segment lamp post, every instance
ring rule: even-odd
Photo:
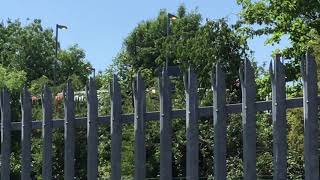
[[[167,16],[167,28],[166,35],[167,39],[169,37],[170,29],[170,24],[171,20],[174,20],[178,18],[174,15],[170,13],[168,13]],[[168,69],[169,62],[168,51],[166,51],[166,69]]]
[[[67,29],[67,26],[64,25],[56,24],[56,36],[55,38],[56,42],[55,51],[55,55],[54,70],[54,85],[56,82],[56,66],[58,59],[58,33],[59,29]]]

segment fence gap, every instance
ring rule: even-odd
[[[225,73],[223,72],[219,63],[217,63],[215,68],[215,74],[213,69],[212,77],[213,97],[213,107],[214,129],[214,179],[221,180],[226,179],[227,174],[226,167],[226,150],[227,146],[226,141],[226,115],[225,106],[226,102],[225,95]]]
[[[1,96],[1,179],[5,180],[9,180],[10,178],[10,167],[11,147],[11,110],[10,99],[10,95],[7,89],[5,88],[6,89],[2,89]]]
[[[31,163],[31,137],[32,123],[31,125],[32,119],[32,108],[31,95],[29,91],[28,91],[26,87],[24,87],[22,93],[20,97],[21,103],[22,118],[21,135],[21,144],[22,148],[21,157],[21,179],[24,180],[31,180],[31,170],[32,172]]]
[[[198,133],[199,135],[198,128],[198,106],[197,83],[197,79],[196,75],[193,70],[192,67],[189,67],[187,74],[186,73],[184,79],[186,98],[186,138],[187,142],[186,147],[186,178],[191,180],[200,178],[199,177],[199,140]]]
[[[284,67],[280,60],[281,60],[280,55],[276,55],[274,62],[274,67],[270,62],[270,72],[272,88],[272,108],[273,130],[273,162],[274,166],[273,179],[287,179],[287,134],[286,107],[285,76],[284,71]]]
[[[240,75],[242,91],[242,116],[243,138],[243,153],[244,175],[244,179],[252,180],[257,179],[256,170],[256,136],[257,138],[256,131],[256,110],[255,106],[256,96],[256,86],[254,76],[254,70],[249,60],[247,58],[244,62],[244,69],[241,69]]]
[[[52,102],[52,94],[48,86],[46,85],[45,84],[42,94],[42,99],[43,119],[42,128],[43,148],[43,153],[42,172],[42,176],[43,180],[51,180],[52,178],[52,120],[53,114],[52,116],[53,111]]]
[[[167,70],[166,68],[163,68],[162,75],[159,79],[160,99],[160,180],[171,180],[172,178],[172,126],[171,115],[172,107],[171,98],[171,94],[170,89],[171,91],[170,81]]]
[[[97,128],[98,120],[98,105],[97,92],[96,83],[94,79],[90,78],[88,84],[86,88],[87,102],[87,133],[87,178],[91,180],[96,180],[98,177],[98,126]]]
[[[120,85],[119,85],[117,76],[113,74],[113,80],[111,86],[110,84],[111,104],[111,118],[110,122],[111,134],[111,179],[114,180],[121,180],[121,160],[122,132],[121,111],[121,103],[122,105],[121,94]]]
[[[146,161],[146,157],[145,136],[145,114],[146,110],[145,93],[145,85],[140,73],[138,73],[136,77],[136,79],[133,85],[134,97],[134,110],[135,108],[134,117],[134,121],[135,143],[135,178],[136,180],[145,179],[146,173],[146,167],[145,165]]]
[[[314,57],[307,53],[306,57],[301,62],[303,82],[303,96],[304,118],[304,147],[305,169],[305,180],[317,179],[319,176],[319,158],[318,143],[319,137],[318,139],[319,134],[318,125],[318,113],[317,90],[317,66]]]
[[[67,86],[64,92],[63,91],[64,97],[64,109],[65,113],[64,134],[65,141],[64,152],[64,179],[69,180],[74,179],[75,175],[75,171],[74,167],[75,163],[75,110],[74,93],[71,82],[72,81],[68,81]]]

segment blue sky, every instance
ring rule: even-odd
[[[0,19],[4,20],[9,19],[20,19],[24,24],[28,23],[27,18],[34,19],[41,19],[45,27],[52,28],[57,24],[68,25],[68,30],[59,31],[59,39],[62,48],[66,48],[76,43],[85,50],[88,59],[97,70],[104,70],[109,65],[120,50],[124,39],[133,28],[141,21],[154,18],[157,16],[160,9],[166,9],[170,12],[175,13],[179,5],[184,4],[188,10],[193,10],[197,8],[202,15],[204,20],[206,18],[214,19],[224,17],[229,15],[231,23],[237,17],[231,14],[240,12],[241,7],[237,5],[236,0],[188,0],[184,1],[178,0],[101,0],[80,0],[76,1],[58,0],[30,0],[26,1],[20,0],[4,0],[1,2]],[[259,63],[270,60],[270,55],[273,50],[288,45],[288,42],[284,42],[279,45],[273,46],[264,46],[265,37],[252,39],[249,43],[251,49],[255,51],[254,56]]]

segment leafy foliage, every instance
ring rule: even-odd
[[[9,20],[0,24],[0,88],[6,87],[11,91],[12,97],[12,117],[14,121],[21,119],[21,109],[19,103],[19,94],[22,88],[25,84],[29,88],[35,101],[33,104],[33,119],[37,120],[42,119],[41,102],[39,99],[43,86],[47,84],[52,87],[54,94],[62,91],[68,78],[72,81],[76,90],[82,90],[90,73],[90,69],[91,65],[85,60],[85,52],[76,45],[72,46],[66,50],[59,49],[58,58],[55,57],[55,38],[53,35],[53,30],[43,28],[40,20],[35,20],[27,25],[23,26],[19,20]],[[63,177],[63,152],[63,133],[60,131],[56,131],[53,136],[54,142],[53,150],[54,154],[54,162],[53,171],[55,175],[54,179],[62,179]],[[42,160],[41,147],[42,142],[40,130],[33,132],[32,155],[33,177],[37,179],[41,179],[41,164]],[[12,163],[12,178],[15,179],[19,178],[20,170],[20,134],[15,132],[13,133]],[[54,117],[61,118],[62,103],[55,103],[55,111]],[[56,80],[53,73],[56,72]],[[84,158],[79,155],[79,159]],[[80,144],[83,146],[85,141]]]
[[[320,33],[319,29],[320,29],[319,13],[320,5],[319,1],[315,0],[302,1],[300,0],[260,0],[256,1],[250,0],[236,0],[242,7],[241,16],[244,24],[255,25],[250,28],[245,28],[249,32],[249,35],[261,35],[265,34],[271,36],[266,43],[272,44],[280,42],[281,38],[287,36],[292,43],[292,46],[283,52],[288,55],[300,55],[306,51],[312,44]]]
[[[63,84],[70,77],[78,76],[82,83],[82,87],[85,84],[87,77],[90,73],[90,64],[85,61],[85,52],[76,45],[75,45],[66,50],[60,50],[57,59],[55,56],[55,40],[52,29],[44,29],[41,24],[41,20],[35,20],[31,23],[23,27],[19,20],[14,21],[9,20],[5,23],[0,23],[0,62],[3,67],[18,72],[25,72],[26,78],[24,82],[29,86],[33,80],[34,84],[41,81],[46,77],[48,79],[44,82],[55,86]],[[54,83],[54,72],[56,68],[56,81]],[[22,79],[17,77],[14,79]]]
[[[223,64],[225,69],[228,69],[227,74],[228,89],[232,91],[236,91],[233,85],[238,77],[238,69],[242,59],[248,57],[247,53],[248,49],[245,38],[236,33],[234,29],[223,19],[217,21],[207,20],[203,25],[201,15],[196,11],[192,11],[187,13],[185,7],[180,6],[177,13],[178,18],[175,20],[171,20],[169,35],[166,34],[167,22],[167,12],[163,10],[159,13],[158,17],[154,19],[141,22],[129,35],[125,40],[123,49],[116,58],[114,63],[117,71],[126,84],[130,84],[132,75],[139,71],[143,74],[147,82],[152,82],[154,78],[158,75],[160,69],[165,63],[167,57],[171,66],[178,65],[184,72],[190,65],[194,68],[198,75],[200,87],[210,89],[210,85],[211,71],[214,63],[219,61]],[[200,99],[205,93],[201,92]]]
[[[124,41],[123,48],[115,59],[113,65],[107,71],[103,78],[102,89],[106,89],[111,79],[110,71],[119,74],[123,99],[122,103],[123,107],[123,112],[133,112],[131,85],[135,73],[140,72],[143,76],[146,84],[147,94],[147,111],[155,111],[159,110],[158,84],[157,79],[159,71],[165,63],[167,57],[171,66],[179,66],[183,73],[190,64],[197,72],[199,83],[200,106],[212,105],[211,77],[211,73],[214,63],[219,62],[222,64],[227,76],[228,102],[238,102],[241,96],[238,81],[238,69],[242,59],[251,57],[248,54],[249,51],[244,37],[236,32],[234,28],[223,19],[217,21],[209,20],[202,23],[201,15],[196,11],[187,12],[184,6],[180,6],[177,12],[178,19],[171,21],[168,37],[166,33],[167,25],[167,11],[161,10],[158,16],[154,19],[141,22],[137,26]],[[213,120],[208,118],[199,120],[200,140],[200,162],[201,166],[199,174],[203,177],[208,177],[213,175],[213,158]],[[174,119],[173,124],[174,133],[173,142],[173,171],[175,177],[183,177],[186,175],[185,168],[186,150],[185,141],[185,122],[181,119]],[[148,122],[146,135],[147,149],[147,177],[157,177],[159,174],[159,123],[152,123]],[[240,115],[231,118],[228,128],[228,164],[238,167],[238,163],[242,154],[241,142],[241,129],[237,128],[241,125]],[[123,139],[124,143],[122,167],[127,170],[122,172],[125,177],[132,177],[133,171],[133,145],[132,133],[126,132],[131,129],[126,127]],[[183,80],[181,77],[172,78],[174,89],[172,96],[173,107],[178,109],[185,108],[185,94]],[[235,174],[230,171],[230,175]]]
[[[8,69],[0,65],[0,86],[1,88],[6,87],[10,90],[15,91],[20,90],[24,84],[24,83],[26,80],[26,74],[24,71],[20,71],[13,69]]]

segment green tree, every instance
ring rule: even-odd
[[[13,69],[8,69],[0,65],[0,86],[1,88],[6,87],[10,90],[13,91],[19,91],[23,86],[26,80],[26,74],[24,71],[20,71]]]
[[[21,89],[25,84],[29,88],[33,96],[39,97],[44,84],[48,84],[53,90],[54,95],[58,92],[62,91],[67,80],[71,80],[75,87],[75,90],[83,90],[90,72],[91,65],[86,61],[84,51],[76,45],[72,46],[66,50],[60,49],[58,55],[58,60],[56,60],[55,53],[55,39],[52,29],[43,28],[40,20],[35,20],[27,25],[23,26],[19,20],[10,20],[0,23],[0,87],[6,87],[11,90],[12,98],[12,119],[16,121],[21,119],[21,110],[19,100]],[[54,134],[54,160],[53,172],[55,175],[54,179],[63,179],[63,156],[63,133],[57,130]],[[41,174],[41,165],[42,161],[41,148],[42,141],[41,138],[41,131],[35,131],[33,134],[33,141],[32,148],[33,160],[32,164],[33,168],[33,177],[39,179]],[[20,172],[20,134],[15,131],[13,135],[12,160],[12,179],[18,179]],[[41,100],[33,104],[33,119],[38,120],[42,119]],[[63,103],[55,103],[54,118],[62,118]],[[84,147],[85,143],[85,129],[79,132],[79,146]],[[76,152],[79,154],[77,162],[86,158],[82,156],[86,148],[80,148],[80,152]],[[83,176],[84,163],[80,163],[78,173]],[[80,111],[77,107],[77,114],[82,113],[86,109],[82,104]],[[54,83],[54,68],[56,72],[56,80]],[[55,69],[54,64],[57,64]]]
[[[69,79],[73,79],[75,83],[73,84],[77,85],[79,89],[80,86],[84,87],[86,80],[87,82],[88,76],[91,72],[91,67],[92,67],[90,63],[86,61],[85,57],[85,53],[83,49],[79,48],[79,46],[78,45],[74,45],[65,50],[60,51],[58,58],[60,62],[60,64],[58,70],[58,75],[60,76],[58,84],[60,84],[64,83]],[[77,82],[76,84],[76,79],[78,79],[78,83]],[[83,83],[79,84],[81,82]]]
[[[90,69],[91,65],[85,60],[85,52],[76,45],[75,45],[66,50],[60,50],[58,56],[58,61],[55,57],[55,39],[52,29],[46,29],[42,27],[41,21],[36,19],[31,23],[25,26],[22,26],[21,22],[17,20],[15,21],[9,20],[5,23],[0,23],[0,62],[4,68],[13,69],[20,71],[24,71],[26,74],[26,82],[29,86],[32,80],[36,80],[45,76],[53,83],[54,77],[54,66],[57,62],[56,68],[57,78],[55,86],[65,83],[68,78],[74,75],[78,76],[82,83],[85,84],[87,77],[90,73]]]
[[[240,87],[235,85],[238,81],[238,70],[242,59],[251,57],[248,54],[249,50],[245,38],[236,32],[233,26],[231,26],[223,19],[215,21],[207,19],[204,23],[200,14],[196,11],[187,12],[183,5],[177,11],[177,19],[172,21],[169,36],[166,35],[167,23],[167,12],[162,9],[155,19],[143,21],[137,25],[124,41],[122,49],[114,60],[113,65],[106,74],[109,78],[103,78],[106,82],[101,84],[104,90],[111,80],[110,71],[118,74],[120,81],[123,97],[123,113],[129,113],[133,112],[132,98],[132,82],[135,73],[139,72],[143,75],[147,89],[147,111],[154,111],[159,110],[158,84],[157,79],[159,71],[165,63],[167,54],[169,58],[169,65],[179,66],[184,73],[190,64],[198,75],[200,91],[200,106],[212,105],[211,76],[213,64],[219,61],[227,74],[228,102],[238,102],[240,98]],[[201,166],[200,173],[201,177],[207,177],[212,175],[213,137],[213,128],[212,119],[201,119],[199,124],[200,130],[200,162]],[[153,178],[158,176],[159,172],[159,122],[148,122],[146,135],[147,139],[147,177]],[[185,122],[181,119],[175,119],[173,122],[174,134],[173,141],[174,145],[173,149],[174,153],[173,170],[175,177],[185,177]],[[228,156],[229,162],[236,165],[241,155],[241,129],[238,128],[240,124],[239,116],[234,116],[229,122],[233,122],[228,125],[228,136],[230,148],[228,152]],[[127,170],[122,173],[128,177],[132,177],[133,169],[133,141],[132,130],[132,126],[128,124],[123,131],[124,132],[123,166]],[[173,104],[174,108],[185,108],[185,99],[183,82],[181,77],[171,79],[175,86],[175,91],[173,95]],[[155,93],[151,90],[154,89]]]
[[[241,18],[239,22],[240,28],[246,34],[248,38],[252,38],[256,36],[264,35],[268,36],[266,43],[272,45],[278,43],[283,39],[288,39],[290,42],[290,46],[278,52],[288,58],[293,58],[290,62],[286,64],[286,73],[288,81],[294,81],[299,79],[300,71],[300,58],[307,50],[311,51],[315,49],[319,49],[320,45],[319,43],[320,27],[319,14],[320,4],[318,0],[309,0],[305,1],[299,0],[236,0],[243,7],[240,14]],[[316,52],[317,58],[318,63],[320,62],[320,58]]]
[[[300,55],[306,51],[316,39],[320,32],[320,28],[319,13],[320,5],[319,1],[315,0],[302,1],[300,0],[260,0],[256,1],[250,0],[236,0],[242,6],[241,15],[244,24],[253,25],[246,28],[251,35],[270,35],[267,43],[272,44],[280,42],[281,38],[287,36],[293,46],[286,49],[285,54],[290,55]]]
[[[213,64],[219,61],[223,64],[225,70],[228,69],[227,74],[228,89],[234,91],[236,81],[238,77],[238,68],[241,62],[241,59],[248,58],[248,47],[245,38],[237,33],[233,27],[229,26],[227,22],[223,19],[217,21],[209,20],[202,24],[202,19],[200,14],[196,11],[187,13],[185,7],[181,5],[177,12],[178,18],[172,22],[169,35],[166,35],[167,17],[167,11],[161,10],[158,16],[154,19],[141,22],[129,35],[124,41],[123,49],[115,59],[114,63],[117,70],[122,79],[127,83],[124,84],[130,84],[132,75],[139,71],[144,75],[148,82],[152,82],[165,62],[167,54],[169,58],[169,65],[178,65],[184,72],[190,64],[198,74],[199,80],[199,86],[203,88],[210,88],[210,78],[212,74],[208,73],[212,70]],[[202,91],[200,98],[205,94]],[[239,87],[236,91],[239,91]]]
[[[0,61],[2,65],[6,67],[15,68],[19,70],[24,70],[27,74],[27,81],[29,82],[32,80],[39,78],[43,75],[49,77],[53,77],[53,73],[52,69],[54,60],[54,52],[55,44],[52,32],[52,30],[48,29],[43,29],[40,20],[36,20],[28,25],[23,27],[19,21],[14,21],[8,20],[6,24],[2,23],[0,26]]]

